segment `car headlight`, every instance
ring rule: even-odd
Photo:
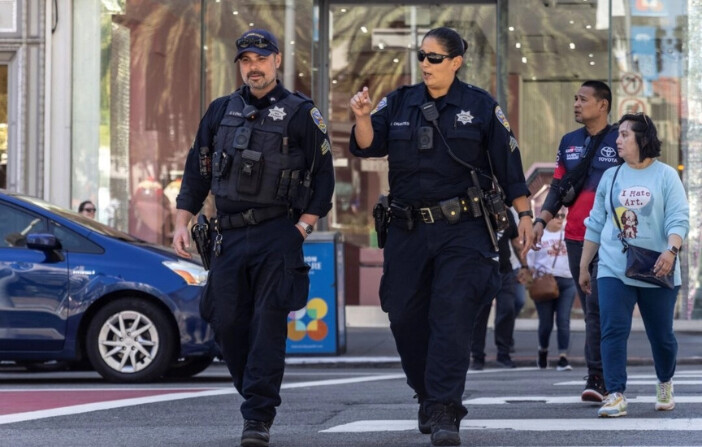
[[[163,261],[163,264],[179,276],[185,280],[188,285],[204,285],[207,279],[207,272],[203,267],[193,263],[181,260],[176,261]]]

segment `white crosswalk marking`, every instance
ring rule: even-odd
[[[619,418],[615,420],[594,418],[590,419],[503,419],[463,420],[460,426],[461,430],[480,430],[480,429],[548,432],[555,431],[581,431],[585,430],[598,431],[702,431],[702,418],[667,419],[659,418]],[[417,430],[417,420],[362,420],[332,427],[321,432],[328,433],[352,433]]]
[[[470,399],[462,401],[464,405],[502,405],[507,404],[530,403],[561,404],[577,404],[582,403],[580,396],[507,396],[503,397],[489,397]],[[656,395],[631,397],[627,396],[627,401],[629,404],[644,403],[656,403]],[[675,395],[675,403],[702,403],[702,395],[688,396]]]

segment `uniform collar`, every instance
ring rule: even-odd
[[[252,95],[248,86],[244,86],[242,90],[242,96],[246,102],[260,110],[268,107],[282,100],[289,94],[279,81],[277,79],[275,88],[272,90],[262,98],[259,99]]]
[[[441,100],[444,104],[450,104],[456,106],[461,106],[461,82],[456,76],[447,93]],[[425,85],[422,83],[418,84],[422,88],[417,90],[416,94],[412,95],[409,101],[409,106],[418,106],[432,100]]]

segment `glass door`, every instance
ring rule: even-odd
[[[495,95],[496,75],[496,4],[444,4],[368,3],[358,7],[356,3],[331,2],[330,13],[329,121],[333,140],[336,181],[335,203],[330,214],[329,227],[344,233],[346,241],[362,247],[375,246],[371,210],[379,195],[388,193],[386,159],[355,159],[348,151],[349,136],[354,120],[348,104],[352,95],[367,85],[374,105],[393,90],[403,85],[421,82],[415,52],[427,30],[440,26],[448,26],[458,31],[468,43],[464,67],[458,72],[461,79],[485,89]]]
[[[5,189],[7,186],[7,173],[8,151],[8,70],[8,66],[4,64],[0,64],[0,188]]]

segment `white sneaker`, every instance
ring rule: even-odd
[[[602,406],[598,411],[598,417],[616,417],[625,416],[627,413],[627,401],[623,394],[619,392],[614,392],[607,395]]]
[[[674,397],[674,389],[673,385],[672,380],[664,383],[658,382],[656,388],[657,400],[655,406],[655,410],[660,411],[668,411],[673,410],[675,406]]]

